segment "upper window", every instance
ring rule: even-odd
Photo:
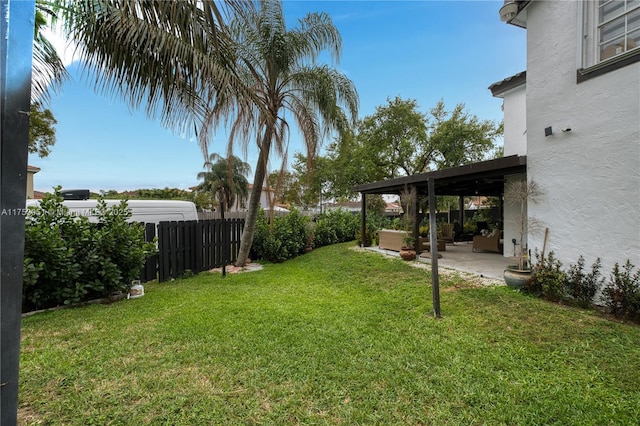
[[[597,16],[598,22],[597,26],[598,52],[599,61],[603,61],[616,56],[633,49],[640,47],[640,0],[599,0],[598,5]]]

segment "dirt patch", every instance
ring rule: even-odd
[[[258,263],[251,262],[243,267],[239,267],[234,265],[230,265],[226,266],[226,273],[232,274],[237,273],[249,272],[258,271],[263,269],[263,265]],[[222,273],[222,268],[215,268],[208,271],[211,273]]]

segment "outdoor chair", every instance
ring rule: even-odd
[[[472,251],[488,251],[492,252],[501,253],[500,244],[500,239],[501,233],[499,229],[495,228],[488,236],[476,235],[473,239],[473,244]]]
[[[446,242],[447,243],[454,243],[455,241],[454,237],[455,235],[454,229],[454,225],[450,223],[443,223],[441,226],[439,234],[438,239]]]

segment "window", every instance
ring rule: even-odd
[[[597,31],[598,33],[598,49],[599,61],[603,61],[631,50],[640,47],[640,0],[599,0],[597,13],[598,21]]]
[[[578,65],[577,82],[581,82],[640,61],[640,0],[592,0],[577,2],[579,16],[583,16],[583,25],[579,27],[578,35],[582,49]]]

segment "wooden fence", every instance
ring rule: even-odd
[[[220,267],[235,261],[239,250],[241,236],[244,226],[244,219],[215,219],[199,221],[161,222],[157,227],[158,235],[158,254],[148,259],[141,274],[141,282],[147,282],[157,278],[159,282],[181,277],[187,271],[197,273]],[[156,228],[154,224],[147,224],[145,238],[149,241],[154,240]]]

